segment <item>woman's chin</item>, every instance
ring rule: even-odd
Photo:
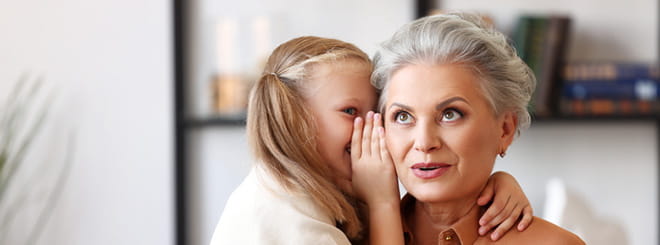
[[[424,188],[419,188],[415,190],[409,190],[408,193],[415,197],[418,201],[425,202],[433,203],[438,202],[443,202],[450,201],[454,195],[450,194],[457,194],[443,189],[445,188],[429,187]]]

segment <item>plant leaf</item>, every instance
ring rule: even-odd
[[[45,204],[40,212],[35,226],[30,233],[27,240],[26,244],[30,245],[35,243],[38,239],[42,233],[43,229],[53,213],[49,211],[53,211],[63,191],[63,187],[67,181],[73,161],[74,138],[72,133],[70,134],[69,139],[67,145],[66,155],[64,159],[63,165],[63,169],[59,173],[57,179],[53,187],[53,190],[48,197]]]

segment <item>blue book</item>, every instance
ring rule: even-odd
[[[582,62],[584,63],[577,62],[575,63],[570,63],[565,66],[562,74],[564,79],[573,81],[578,80],[614,80],[627,79],[650,78],[660,78],[660,66],[654,64],[640,63],[627,63],[605,62]]]
[[[644,100],[648,101],[657,100],[660,93],[660,80],[648,78],[626,78],[628,79],[606,80],[565,80],[563,86],[562,93],[562,97],[569,99],[585,100],[594,99],[630,100]]]

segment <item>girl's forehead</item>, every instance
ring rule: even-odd
[[[318,62],[308,65],[305,69],[305,74],[304,83],[314,83],[320,81],[324,81],[331,77],[346,76],[370,76],[371,72],[371,66],[362,61],[354,59],[342,59],[338,60],[331,60],[322,62]]]
[[[319,72],[319,71],[330,70],[338,71],[345,70],[346,67],[359,68],[365,72],[371,72],[371,67],[372,67],[371,63],[355,58],[334,58],[315,62],[309,64],[306,68],[306,72],[308,76],[312,76]]]
[[[358,61],[346,61],[342,62],[332,62],[320,63],[314,66],[313,71],[304,80],[300,85],[304,96],[314,96],[320,93],[349,93],[353,90],[359,90],[375,94],[375,90],[371,85],[370,80],[370,66]]]

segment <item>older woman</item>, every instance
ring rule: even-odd
[[[426,17],[407,24],[384,43],[374,58],[375,68],[371,82],[382,91],[379,106],[386,132],[383,144],[387,145],[391,159],[383,155],[385,162],[392,161],[399,179],[408,192],[401,202],[401,223],[406,244],[478,244],[491,243],[490,239],[478,235],[479,217],[484,210],[475,203],[492,171],[496,156],[504,157],[508,148],[521,129],[527,128],[530,122],[527,106],[535,86],[535,77],[509,44],[505,36],[483,23],[477,15],[451,14]],[[494,243],[499,244],[584,244],[578,236],[535,216],[530,226],[523,232],[513,230]],[[371,223],[375,226],[395,225],[389,229],[401,229],[396,223]],[[380,166],[387,169],[387,164]]]

